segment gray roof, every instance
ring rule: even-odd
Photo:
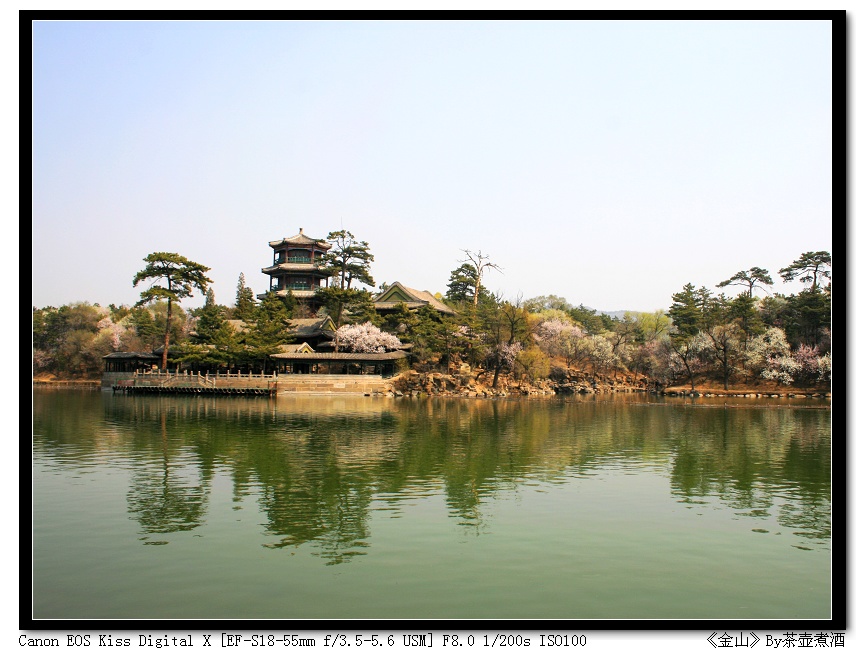
[[[270,246],[275,248],[285,244],[295,244],[303,246],[308,246],[312,244],[317,244],[318,247],[326,250],[331,248],[331,244],[326,243],[324,240],[311,238],[305,235],[302,228],[300,228],[299,233],[293,236],[269,242]]]
[[[102,357],[104,359],[118,360],[127,359],[156,360],[160,359],[162,357],[154,353],[142,352],[113,352]]]
[[[373,300],[374,307],[379,310],[396,308],[401,301],[385,301],[381,299],[393,288],[396,287],[415,300],[410,302],[405,303],[409,308],[416,307],[418,308],[427,305],[440,312],[451,315],[455,313],[452,309],[440,301],[431,292],[413,289],[395,281]]]
[[[250,328],[247,322],[241,319],[227,319],[226,321],[230,327],[234,330],[235,333],[241,333],[245,332]]]
[[[329,315],[321,318],[307,318],[303,319],[299,318],[291,319],[290,323],[294,326],[293,335],[300,338],[307,337],[311,337],[323,335],[333,337],[334,331],[326,327],[328,321],[333,322]]]
[[[307,361],[384,361],[402,359],[408,356],[406,352],[402,351],[392,351],[394,352],[376,353],[325,353],[321,352],[303,353],[291,352],[272,354],[271,358],[278,359]]]

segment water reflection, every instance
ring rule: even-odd
[[[138,521],[145,536],[140,539],[148,544],[163,544],[168,542],[157,540],[151,540],[150,536],[181,531],[189,531],[201,525],[206,511],[208,491],[200,471],[201,465],[195,457],[185,457],[176,450],[170,453],[166,410],[158,413],[161,450],[161,458],[149,457],[147,462],[136,464],[133,469],[130,488],[127,497],[130,515]]]
[[[723,507],[754,521],[754,532],[768,532],[768,520],[796,531],[805,550],[830,537],[830,411],[810,408],[707,408],[695,403],[661,403],[648,399],[494,400],[291,397],[252,399],[144,397],[54,392],[34,395],[34,456],[47,466],[60,464],[82,471],[89,465],[112,463],[130,472],[127,507],[146,544],[168,543],[172,534],[187,533],[205,524],[217,474],[228,476],[236,508],[253,499],[264,516],[264,547],[280,550],[309,544],[327,564],[338,564],[365,553],[369,546],[371,513],[382,510],[401,518],[408,506],[432,495],[442,493],[450,516],[468,531],[482,532],[491,501],[532,484],[557,485],[611,471],[627,473],[653,472],[668,477],[672,497],[684,508]]]

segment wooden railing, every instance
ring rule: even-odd
[[[184,383],[193,383],[205,387],[215,387],[218,380],[249,380],[274,381],[278,378],[276,372],[266,373],[218,372],[214,373],[206,372],[173,371],[164,371],[158,370],[136,370],[133,375],[133,382],[140,381],[159,386],[169,386]]]

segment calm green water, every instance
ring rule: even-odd
[[[35,391],[33,407],[33,618],[158,619],[401,619],[507,618],[598,619],[819,619],[831,617],[831,416],[815,399],[778,409],[779,402],[742,401],[725,409],[712,400],[653,401],[645,396],[618,399],[486,400],[323,397],[236,398],[115,396],[109,392]]]

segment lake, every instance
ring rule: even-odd
[[[33,619],[725,619],[831,619],[831,412],[824,400],[718,399],[624,395],[539,399],[494,399],[285,396],[265,398],[130,396],[103,391],[34,390],[33,401]]]

